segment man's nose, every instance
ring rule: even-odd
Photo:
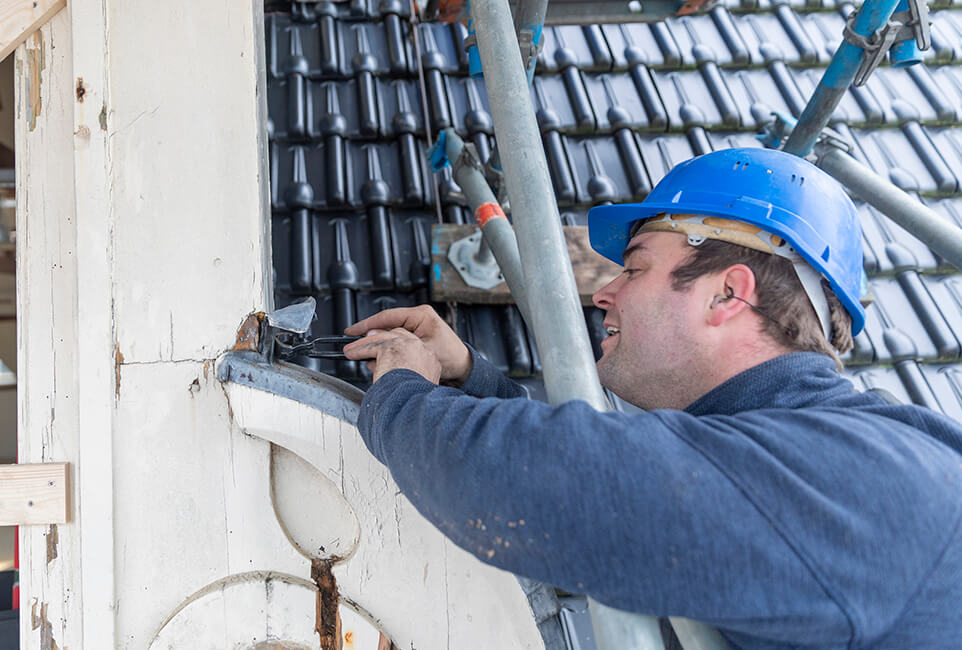
[[[603,310],[607,311],[611,308],[614,291],[614,286],[620,277],[619,275],[597,291],[592,296],[592,301],[595,306]]]

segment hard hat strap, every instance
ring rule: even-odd
[[[805,292],[814,309],[822,328],[826,341],[831,345],[832,338],[830,310],[821,282],[821,275],[806,262],[796,255],[797,261],[793,261],[793,266]]]

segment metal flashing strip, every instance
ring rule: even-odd
[[[299,366],[282,362],[268,364],[261,355],[252,352],[232,351],[222,356],[217,366],[218,378],[222,383],[228,381],[290,399],[352,424],[356,424],[364,392],[338,378],[312,371]]]

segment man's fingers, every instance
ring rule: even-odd
[[[353,336],[362,335],[372,329],[388,330],[404,326],[406,322],[418,313],[418,309],[410,307],[404,307],[385,310],[377,313],[352,325],[345,329],[345,334]]]
[[[348,359],[355,360],[372,359],[376,358],[378,348],[388,341],[394,340],[397,336],[395,333],[378,330],[372,330],[368,335],[361,339],[345,345],[342,351]]]
[[[364,338],[344,346],[343,351],[347,358],[353,360],[375,359],[380,348],[398,339],[408,339],[419,340],[415,335],[403,328],[399,327],[388,331],[370,329]]]

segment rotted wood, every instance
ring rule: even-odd
[[[447,259],[448,249],[452,243],[472,234],[478,229],[476,225],[440,224],[432,228],[431,300],[435,302],[454,302],[484,304],[513,304],[513,299],[505,283],[489,290],[467,286],[460,275]],[[580,298],[583,305],[591,305],[591,296],[621,272],[621,267],[606,259],[591,249],[586,226],[564,226],[564,232]]]

